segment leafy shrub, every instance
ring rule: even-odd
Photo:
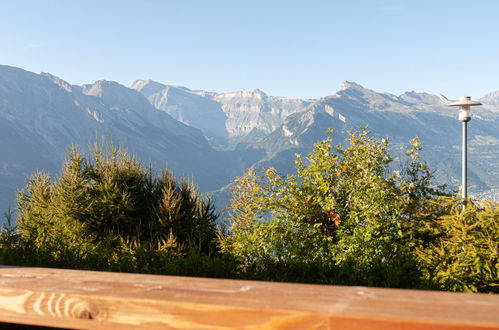
[[[427,219],[441,214],[444,208],[427,201],[445,193],[430,185],[431,174],[426,164],[419,161],[419,141],[415,139],[408,153],[410,158],[402,170],[389,174],[389,166],[392,160],[387,151],[388,144],[386,140],[379,141],[370,136],[367,131],[351,132],[348,147],[333,146],[330,138],[316,144],[312,153],[304,161],[300,155],[296,155],[296,174],[282,176],[272,167],[260,175],[251,170],[235,180],[232,203],[229,209],[228,225],[229,233],[221,239],[222,251],[239,259],[242,273],[269,279],[269,275],[275,279],[315,281],[325,283],[406,287],[415,287],[419,284],[420,273],[414,255],[415,248],[432,237],[425,229],[424,224]]]

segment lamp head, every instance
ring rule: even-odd
[[[476,101],[471,100],[471,96],[463,96],[459,98],[459,100],[448,104],[448,106],[458,106],[460,107],[459,116],[459,121],[463,122],[467,122],[471,119],[471,115],[470,110],[471,106],[475,106],[482,105],[482,104]]]

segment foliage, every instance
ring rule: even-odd
[[[271,167],[260,174],[251,169],[234,181],[232,202],[223,228],[215,230],[216,217],[211,201],[202,198],[193,184],[184,180],[179,183],[167,170],[156,176],[151,168],[146,168],[120,148],[95,148],[90,157],[84,157],[74,148],[69,154],[60,176],[53,181],[46,173],[37,173],[30,178],[26,187],[18,196],[18,228],[12,226],[12,214],[7,214],[8,225],[0,231],[0,263],[7,264],[182,275],[228,277],[298,282],[416,288],[477,292],[498,292],[498,239],[499,203],[468,200],[463,211],[461,201],[446,194],[445,187],[432,186],[432,174],[427,164],[419,159],[421,147],[418,138],[413,139],[404,164],[395,166],[388,152],[388,141],[375,139],[365,130],[351,133],[346,147],[333,145],[330,138],[317,143],[307,158],[296,155],[296,173],[284,176]]]
[[[499,225],[499,203],[482,201],[476,202],[468,201],[466,209],[462,210],[461,204],[452,199],[447,199],[442,202],[450,209],[449,213],[441,217],[436,221],[426,223],[428,227],[438,238],[429,245],[418,249],[418,256],[423,270],[424,278],[427,282],[429,287],[453,291],[478,292],[499,292],[499,264],[498,259]]]
[[[90,157],[86,157],[73,147],[59,177],[53,181],[46,173],[36,173],[29,180],[25,189],[18,194],[19,215],[17,219],[19,235],[4,230],[2,260],[17,258],[17,264],[24,263],[34,265],[98,269],[113,269],[131,271],[147,270],[151,261],[158,259],[165,261],[179,260],[188,255],[203,257],[217,252],[215,221],[217,217],[211,201],[203,199],[193,184],[184,180],[179,183],[166,169],[159,175],[154,175],[152,167],[144,168],[139,161],[131,157],[123,149],[112,146],[106,149],[96,146]]]
[[[232,202],[229,211],[229,234],[223,236],[221,241],[222,251],[240,260],[242,273],[260,273],[264,277],[278,269],[289,269],[299,265],[297,274],[287,274],[281,278],[301,280],[303,271],[320,282],[341,284],[413,287],[417,285],[420,274],[415,261],[414,249],[432,236],[424,231],[424,220],[431,216],[439,215],[444,209],[438,205],[426,202],[445,193],[441,190],[430,186],[431,174],[426,164],[419,161],[419,141],[415,139],[408,153],[410,157],[405,168],[390,175],[388,171],[392,159],[387,152],[388,142],[375,140],[366,130],[349,134],[349,147],[333,146],[330,138],[316,144],[312,153],[304,161],[300,155],[296,155],[296,174],[282,176],[273,168],[267,169],[262,176],[251,170],[235,180]]]

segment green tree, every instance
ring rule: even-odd
[[[139,271],[147,266],[147,262],[168,254],[172,257],[189,254],[208,255],[217,250],[215,224],[216,216],[212,202],[201,197],[193,183],[183,180],[179,184],[171,173],[165,170],[159,175],[154,174],[152,167],[146,168],[123,149],[111,146],[107,149],[96,146],[90,156],[83,156],[75,147],[70,152],[59,177],[54,180],[46,173],[37,173],[30,178],[25,189],[18,194],[19,215],[17,219],[21,245],[25,249],[31,249],[31,254],[24,256],[26,263],[81,268],[108,269],[115,267],[131,271]]]
[[[366,130],[350,133],[349,147],[333,146],[331,138],[318,142],[305,160],[299,155],[295,155],[296,174],[282,176],[272,167],[260,175],[251,170],[234,181],[233,198],[229,209],[228,224],[229,233],[221,239],[222,251],[241,260],[241,271],[267,279],[300,280],[341,284],[413,287],[419,283],[419,272],[414,254],[415,248],[431,235],[425,234],[424,221],[430,214],[438,214],[443,211],[439,205],[426,202],[444,192],[430,187],[431,174],[425,164],[419,161],[419,141],[415,139],[408,153],[410,157],[407,166],[393,174],[389,174],[392,160],[387,150],[389,143],[385,140],[377,141]]]
[[[454,291],[477,292],[499,292],[499,263],[498,259],[499,243],[499,203],[468,200],[466,209],[462,211],[462,205],[457,199],[449,199],[442,201],[450,211],[445,215],[440,217],[437,221],[427,222],[426,224],[430,231],[438,238],[426,246],[419,247],[417,253],[422,270],[424,279],[430,288]]]

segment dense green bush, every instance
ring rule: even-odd
[[[154,175],[152,167],[144,168],[139,161],[131,157],[122,149],[111,146],[105,150],[96,146],[90,157],[85,157],[75,149],[71,151],[59,177],[53,180],[46,173],[37,173],[30,178],[24,191],[18,194],[19,215],[17,219],[19,236],[11,232],[4,232],[2,258],[13,263],[63,267],[154,272],[159,260],[165,262],[161,270],[167,273],[167,265],[188,255],[199,257],[217,253],[215,221],[217,217],[211,201],[203,199],[193,184],[184,180],[180,183],[166,170],[159,175]],[[154,267],[149,264],[156,262]]]
[[[387,151],[388,142],[375,140],[365,131],[351,133],[348,147],[333,146],[330,139],[319,142],[306,160],[296,154],[296,174],[284,176],[272,168],[259,175],[252,170],[235,180],[232,203],[229,209],[228,224],[228,234],[222,237],[221,244],[223,252],[232,256],[240,261],[240,272],[256,278],[341,284],[412,288],[433,286],[433,279],[424,282],[420,279],[426,275],[426,261],[416,252],[441,244],[443,235],[430,228],[436,220],[452,211],[448,205],[438,202],[440,197],[447,195],[442,188],[431,186],[431,173],[426,163],[419,161],[419,139],[413,139],[406,163],[399,170],[390,168],[392,160]]]
[[[499,262],[498,258],[499,250],[499,204],[485,201],[468,201],[466,209],[462,211],[462,205],[451,198],[441,202],[449,208],[449,212],[435,221],[426,222],[427,228],[438,238],[432,241],[426,246],[419,247],[417,253],[423,274],[423,278],[427,286],[431,288],[454,291],[479,292],[499,292]]]

